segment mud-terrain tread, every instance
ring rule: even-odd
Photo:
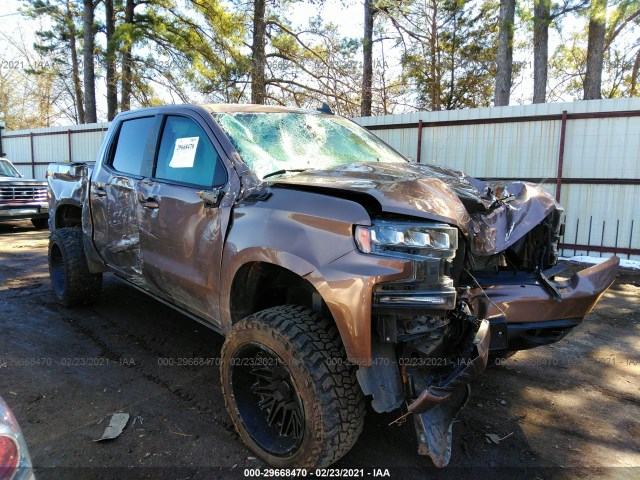
[[[83,235],[81,228],[61,228],[53,232],[50,237],[48,255],[49,265],[51,265],[52,246],[57,245],[61,252],[65,273],[65,290],[63,295],[59,296],[53,288],[54,296],[65,306],[94,303],[98,299],[102,286],[102,273],[93,274],[89,270],[84,252]]]
[[[315,421],[321,423],[316,430],[321,433],[316,436],[312,453],[306,457],[311,462],[297,467],[322,468],[331,465],[347,453],[355,443],[362,431],[365,411],[365,399],[357,380],[354,366],[347,364],[345,351],[338,330],[332,323],[316,314],[308,308],[296,305],[287,305],[270,308],[252,315],[235,324],[222,349],[222,360],[226,359],[227,350],[237,332],[247,329],[257,329],[275,338],[279,336],[287,342],[286,348],[289,353],[304,361],[311,387],[315,392],[320,404],[319,413]],[[223,395],[229,411],[228,395],[222,382]]]

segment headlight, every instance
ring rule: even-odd
[[[364,253],[391,254],[399,254],[448,259],[453,258],[457,249],[457,243],[458,233],[456,228],[446,224],[385,221],[377,221],[371,226],[356,226],[355,231],[355,241],[360,251]]]

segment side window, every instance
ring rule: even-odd
[[[135,175],[140,175],[145,153],[145,150],[150,131],[154,128],[154,116],[123,121],[119,131],[115,150],[111,164],[114,169],[120,172]]]
[[[202,129],[194,120],[184,117],[168,116],[165,122],[159,149],[155,173],[155,178],[207,187],[224,184],[226,180],[226,173],[216,151]]]

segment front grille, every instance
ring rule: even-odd
[[[0,189],[0,201],[5,201],[32,202],[43,203],[47,202],[47,187],[41,186],[2,186]]]

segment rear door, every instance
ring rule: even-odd
[[[225,193],[229,172],[220,154],[221,150],[208,126],[196,113],[192,115],[166,115],[163,119],[153,176],[140,182],[138,199],[140,239],[142,270],[145,281],[170,302],[214,323],[219,324],[218,304],[218,291],[221,259],[224,237],[229,219],[232,199]]]
[[[151,173],[160,117],[151,115],[137,118],[126,118],[120,122],[103,154],[103,160],[93,173],[90,192],[92,216],[94,228],[93,237],[95,246],[109,267],[128,280],[141,285],[142,276],[138,220],[138,203],[137,190],[139,182]]]

